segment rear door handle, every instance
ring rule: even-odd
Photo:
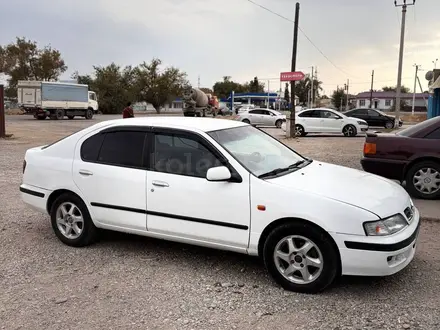
[[[160,187],[169,187],[169,184],[165,182],[161,181],[154,181],[151,183],[155,186]]]
[[[93,172],[86,170],[81,169],[80,171],[79,169],[79,174],[85,176],[92,176],[93,174]]]

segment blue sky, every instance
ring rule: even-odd
[[[210,87],[227,74],[237,81],[243,82],[257,76],[261,78],[278,78],[281,71],[290,71],[292,44],[293,24],[265,11],[246,0],[113,0],[17,0],[13,1],[1,0],[0,43],[4,45],[14,40],[16,36],[24,36],[38,42],[41,46],[49,44],[60,50],[69,68],[64,78],[68,78],[73,71],[77,70],[84,74],[92,71],[93,65],[107,65],[113,61],[122,65],[137,64],[158,57],[167,65],[173,65],[187,72],[190,82],[196,86],[199,74],[202,87]],[[301,4],[300,27],[320,50],[331,60],[332,64],[300,33],[299,38],[297,69],[306,72],[317,66],[319,77],[327,94],[350,79],[351,92],[359,92],[370,89],[371,70],[375,70],[376,88],[396,84],[398,49],[400,30],[400,9],[396,9],[392,0],[302,0]],[[414,63],[421,65],[423,70],[430,70],[433,66],[432,61],[440,57],[440,0],[418,0],[416,5],[408,8],[403,83],[412,89],[414,78]],[[294,18],[295,0],[253,0],[288,18]],[[271,89],[279,88],[279,82],[275,79],[270,82]],[[425,71],[421,71],[420,77],[425,87]]]

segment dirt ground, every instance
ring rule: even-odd
[[[26,149],[51,142],[99,121],[112,118],[107,116],[98,116],[93,120],[38,121],[28,116],[7,116],[7,132],[15,135],[12,139],[0,140],[0,329],[240,329],[320,329],[325,330],[372,329],[411,329],[440,330],[440,222],[423,222],[415,260],[405,270],[394,276],[383,278],[343,277],[329,290],[319,295],[306,295],[287,292],[281,289],[270,279],[259,260],[241,255],[152,239],[107,232],[96,245],[81,249],[66,247],[53,234],[47,215],[37,213],[22,203],[18,189],[21,182],[23,157]],[[364,138],[349,138],[330,136],[310,136],[289,142],[300,152],[315,159],[358,168]],[[279,134],[279,130],[269,129],[272,134]]]

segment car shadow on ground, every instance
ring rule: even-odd
[[[197,268],[198,271],[211,273],[213,283],[227,280],[241,282],[248,286],[255,287],[266,287],[270,289],[281,289],[278,285],[270,278],[260,258],[237,253],[213,249],[141,236],[109,231],[101,231],[100,239],[95,248],[101,249],[111,246],[113,251],[120,251],[119,255],[125,257],[127,251],[135,258],[137,253],[142,254],[147,250],[153,254],[157,261],[180,263],[179,267]],[[369,295],[398,294],[405,289],[405,284],[411,281],[412,274],[407,268],[397,274],[386,277],[342,276],[336,279],[333,285],[321,294],[327,295],[352,294],[358,296]],[[218,273],[218,276],[212,275]]]

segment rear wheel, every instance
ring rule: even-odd
[[[42,115],[44,116],[36,116],[34,117],[38,120],[45,120],[46,119],[46,115]]]
[[[242,122],[248,124],[250,124],[250,121],[247,119],[243,119]]]
[[[356,127],[355,127],[352,125],[346,125],[343,129],[342,133],[343,131],[344,136],[349,137],[353,137],[357,135],[357,132]]]
[[[309,224],[298,222],[292,222],[275,228],[268,236],[264,245],[263,252],[264,263],[268,271],[274,280],[286,290],[305,293],[316,293],[323,290],[332,284],[338,274],[339,266],[339,260],[338,253],[328,234]]]
[[[97,229],[94,225],[87,208],[84,202],[76,195],[69,193],[65,193],[57,198],[53,204],[50,211],[52,227],[56,235],[64,244],[75,247],[82,247],[90,244],[97,238]]]
[[[413,165],[408,171],[406,177],[406,186],[409,192],[412,196],[424,199],[436,199],[440,198],[440,163],[432,161],[423,161]]]
[[[306,133],[305,132],[304,127],[301,125],[295,125],[295,135],[298,136],[304,136],[308,134]]]
[[[55,112],[55,119],[60,120],[62,120],[64,118],[65,114],[64,110],[62,109],[57,109]]]

